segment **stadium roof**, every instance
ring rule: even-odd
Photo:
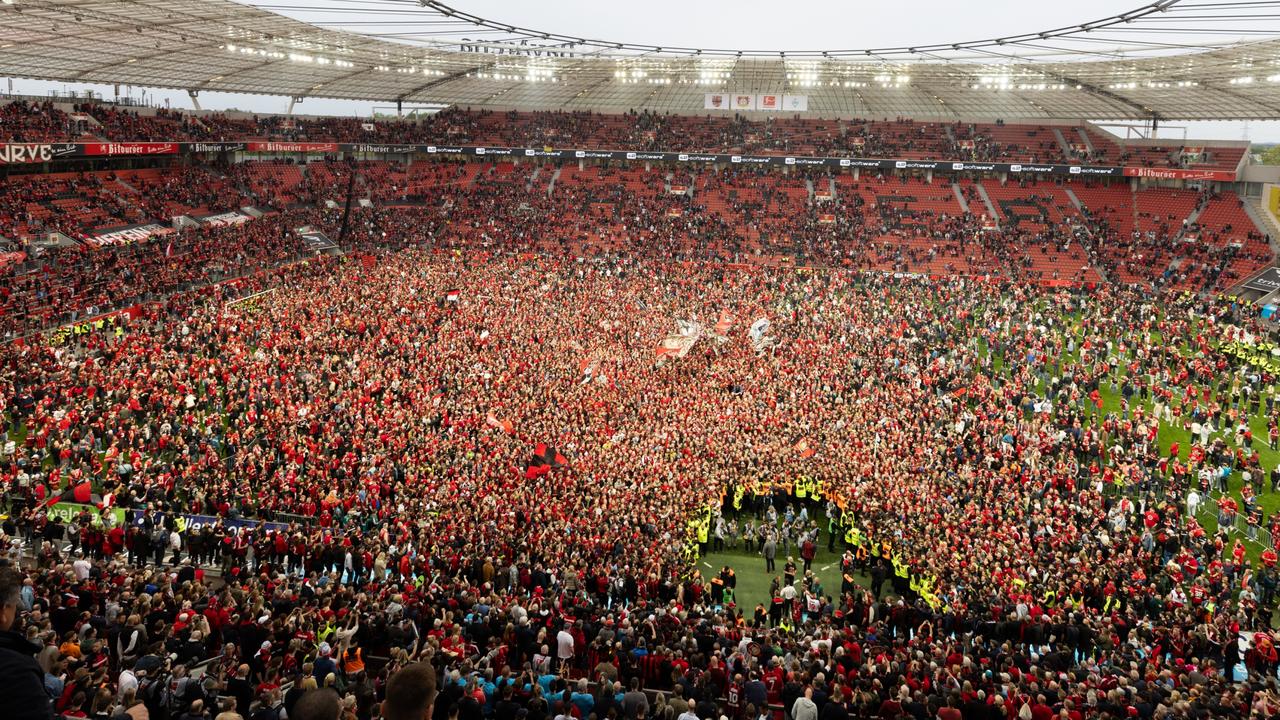
[[[349,12],[397,23],[405,31],[361,34],[324,28],[231,0],[0,0],[7,35],[0,45],[0,72],[9,76],[71,82],[357,100],[447,103],[475,107],[702,113],[707,92],[805,95],[809,113],[822,116],[1109,119],[1280,119],[1280,1],[1160,0],[1112,17],[1023,35],[918,47],[827,50],[667,48],[564,35],[501,24],[431,0],[349,0],[333,0]]]

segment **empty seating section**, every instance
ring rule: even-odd
[[[292,163],[264,161],[244,163],[236,166],[238,178],[252,195],[265,204],[273,206],[288,206],[302,201],[298,189],[304,180],[302,169],[297,165]]]
[[[232,181],[216,172],[204,167],[191,168],[128,170],[119,172],[115,188],[122,192],[129,203],[142,206],[151,217],[164,220],[177,215],[205,216],[235,209],[245,204],[245,198]]]
[[[1179,271],[1182,287],[1194,288],[1209,283],[1219,286],[1228,286],[1243,280],[1272,261],[1272,254],[1266,238],[1257,228],[1244,209],[1242,200],[1233,192],[1228,191],[1220,194],[1205,194],[1198,197],[1200,211],[1195,223],[1189,227],[1179,253],[1183,258]]]
[[[0,233],[8,237],[20,237],[42,232],[58,231],[74,238],[89,237],[97,228],[127,224],[133,219],[125,211],[130,207],[109,184],[112,179],[109,173],[63,173],[58,174],[11,176],[0,188]]]
[[[1136,209],[1136,229],[1140,232],[1158,232],[1165,235],[1173,235],[1181,232],[1182,222],[1190,216],[1197,204],[1197,195],[1194,191],[1165,188],[1148,188],[1135,193]]]
[[[992,124],[968,125],[962,134],[973,143],[972,150],[962,144],[958,149],[964,153],[963,158],[986,161],[1043,163],[1055,161],[1063,157],[1062,149],[1051,127],[1043,126]]]

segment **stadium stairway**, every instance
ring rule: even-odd
[[[1243,203],[1243,209],[1260,231],[1267,234],[1273,252],[1277,249],[1277,242],[1280,238],[1280,227],[1263,208],[1262,199],[1258,198],[1249,200]]]
[[[951,188],[956,197],[959,204],[963,211],[967,213],[970,212],[970,207],[959,185],[955,183],[952,183]]]
[[[815,192],[813,180],[806,177],[805,181],[807,193],[808,204],[813,206],[814,202]]]
[[[1205,206],[1197,203],[1197,206],[1186,216],[1181,229],[1174,240],[1181,240],[1186,234],[1188,228],[1194,226],[1197,222]]]
[[[1081,127],[1077,127],[1076,132],[1088,150],[1091,156],[1095,153],[1095,149],[1091,139],[1086,131]]]
[[[1083,204],[1070,187],[1064,186],[1063,188],[1066,195],[1076,209],[1083,214],[1084,208]]]
[[[987,215],[998,228],[1000,227],[1000,215],[996,210],[985,188],[981,182],[975,182],[974,186],[982,199],[985,206]]]
[[[1072,157],[1073,152],[1070,144],[1063,134],[1061,128],[1055,126],[1053,129],[1053,133],[1058,142],[1059,146],[1065,157],[1069,158]]]

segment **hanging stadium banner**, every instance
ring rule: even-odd
[[[200,142],[196,143],[182,143],[182,151],[184,154],[191,153],[211,153],[238,152],[246,150],[248,143],[244,142]]]
[[[170,155],[179,153],[179,143],[131,142],[124,142],[120,143],[89,143],[81,144],[79,154],[87,156],[139,156]]]
[[[462,156],[482,158],[500,157],[562,158],[689,163],[707,163],[761,166],[804,166],[877,170],[930,170],[1005,173],[1013,175],[1072,175],[1092,177],[1141,177],[1163,179],[1235,182],[1235,171],[1054,164],[968,162],[944,160],[911,160],[884,158],[778,156],[583,149],[519,148],[462,145],[446,146],[411,144],[287,142],[244,141],[240,142],[137,143],[86,143],[0,144],[0,164],[26,164],[85,157],[105,158],[236,152],[258,152],[288,154],[316,154],[357,153],[367,155],[401,155],[416,154]],[[706,94],[708,106],[719,96],[729,111],[754,110],[785,112],[790,98],[795,98],[799,108],[807,108],[807,96],[727,94]],[[866,146],[862,138],[852,137],[846,140],[854,153]]]
[[[91,246],[100,247],[141,241],[153,236],[169,234],[174,232],[172,228],[168,228],[152,223],[129,226],[113,230],[88,238],[85,242]]]
[[[351,145],[343,144],[343,151],[370,154],[409,154],[417,151],[418,146],[409,144],[359,144]]]
[[[805,95],[785,95],[783,98],[783,110],[787,112],[804,112],[808,111],[808,97]]]
[[[782,110],[782,96],[775,94],[760,94],[756,96],[756,110],[763,111],[776,112]]]
[[[726,111],[731,109],[731,95],[723,93],[707,93],[704,97],[704,109]]]
[[[253,152],[298,153],[329,153],[338,152],[339,143],[287,142],[249,142],[247,150]],[[352,148],[357,147],[352,144]]]
[[[0,145],[0,164],[24,164],[46,162],[65,157],[72,156],[78,153],[78,146],[74,143],[6,143]]]
[[[756,96],[748,94],[736,94],[732,96],[733,101],[731,109],[735,111],[748,111],[755,110]]]
[[[196,219],[200,224],[208,226],[221,227],[232,225],[238,225],[250,221],[249,217],[237,211],[230,211],[228,212],[198,217]]]
[[[1135,167],[1124,167],[1124,175],[1128,177],[1167,179],[1234,182],[1236,178],[1236,171],[1199,170],[1175,168]]]

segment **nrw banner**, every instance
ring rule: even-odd
[[[704,97],[704,109],[726,111],[731,110],[731,95],[723,93],[707,93]]]
[[[787,112],[806,112],[808,109],[808,97],[805,95],[785,95],[783,98],[783,110]]]
[[[78,147],[73,143],[52,143],[32,144],[10,143],[0,145],[0,164],[21,164],[46,162],[76,154]]]

